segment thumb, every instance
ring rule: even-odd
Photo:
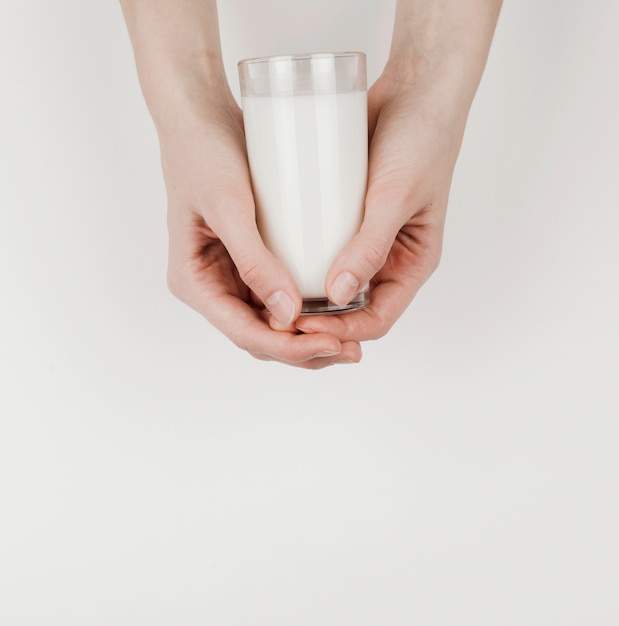
[[[301,311],[302,299],[299,291],[292,277],[281,262],[267,249],[261,238],[254,221],[243,226],[237,223],[233,233],[228,237],[220,237],[239,273],[240,278],[249,288],[265,305],[281,325],[287,326],[297,319]]]
[[[384,265],[400,226],[385,224],[385,216],[381,215],[378,220],[373,219],[366,214],[364,221],[358,233],[350,243],[342,249],[331,265],[326,278],[326,288],[329,299],[339,306],[343,306],[351,301]]]

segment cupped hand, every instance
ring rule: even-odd
[[[301,309],[301,296],[292,278],[279,261],[266,249],[257,231],[254,204],[246,155],[241,111],[231,95],[224,103],[202,105],[200,111],[177,116],[174,123],[160,131],[162,164],[168,197],[169,260],[168,283],[173,294],[200,313],[237,345],[259,359],[274,360],[301,367],[315,369],[336,363],[357,362],[362,357],[358,341],[340,339],[328,331],[303,334],[294,325]]]
[[[300,317],[296,324],[297,328],[306,333],[327,333],[335,335],[342,341],[362,341],[381,337],[391,328],[438,265],[440,259],[446,210],[453,171],[463,135],[464,122],[458,115],[452,118],[439,114],[440,106],[434,109],[431,102],[412,87],[400,85],[397,80],[382,76],[368,91],[368,107],[370,142],[368,181],[364,221],[357,236],[335,259],[327,275],[326,286],[330,299],[338,304],[344,304],[354,297],[361,286],[371,282],[371,303],[366,309],[332,316]]]

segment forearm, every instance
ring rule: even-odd
[[[211,101],[223,100],[227,102],[232,98],[225,75],[221,53],[216,0],[120,0],[133,48],[140,83],[148,107],[158,129],[180,114],[199,110]]]
[[[428,107],[435,109],[436,114],[451,117],[457,116],[466,117],[483,72],[502,2],[498,0],[398,0],[397,5],[391,49],[384,76],[404,89],[411,87]]]

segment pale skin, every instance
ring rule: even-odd
[[[238,346],[258,358],[313,369],[339,363],[356,363],[362,358],[361,343],[386,334],[439,264],[450,185],[469,111],[484,69],[502,0],[398,0],[391,49],[385,70],[368,91],[370,150],[365,217],[358,235],[335,259],[326,278],[326,292],[332,301],[343,305],[355,296],[361,284],[371,283],[371,304],[365,309],[340,315],[300,316],[301,296],[286,268],[265,248],[258,232],[244,140],[242,114],[227,82],[221,56],[216,0],[120,0],[134,50],[142,90],[159,137],[163,173],[167,191],[169,244],[168,283],[173,294],[205,317]]]

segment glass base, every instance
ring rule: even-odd
[[[336,305],[326,298],[313,298],[303,299],[301,315],[334,314],[339,313],[344,313],[362,309],[369,305],[370,299],[369,288],[360,293],[347,304],[343,306]]]

